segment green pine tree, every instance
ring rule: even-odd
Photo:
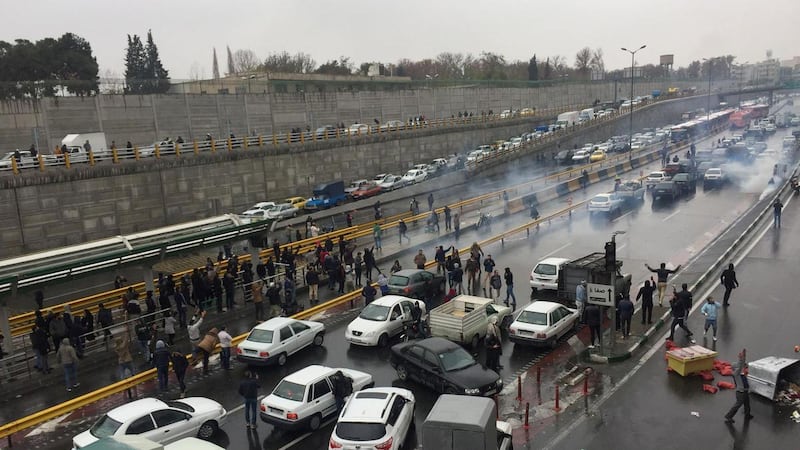
[[[147,76],[145,72],[145,55],[143,46],[140,38],[135,34],[132,36],[128,34],[128,44],[125,58],[126,66],[125,75],[126,85],[124,91],[127,94],[146,94],[147,90],[145,85]]]
[[[169,90],[170,82],[168,71],[164,68],[159,56],[157,47],[154,43],[151,30],[148,30],[147,38],[147,42],[145,50],[145,70],[149,83],[149,93],[165,93]]]

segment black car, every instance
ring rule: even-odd
[[[445,293],[445,280],[443,276],[421,269],[406,269],[393,273],[388,280],[388,293],[391,294],[425,300],[429,300]]]
[[[696,176],[694,172],[690,173],[682,172],[674,175],[671,181],[676,184],[680,195],[686,195],[691,194],[696,192]]]
[[[503,386],[502,380],[497,373],[480,364],[465,350],[459,345],[447,339],[438,337],[433,337],[422,340],[406,342],[394,345],[391,349],[391,356],[390,363],[395,369],[400,380],[405,381],[412,379],[440,393],[482,396],[491,396],[500,392]]]
[[[572,164],[572,158],[574,155],[573,150],[569,149],[559,151],[554,158],[556,163],[560,165],[568,165]]]
[[[671,180],[663,181],[654,186],[651,192],[653,201],[660,200],[667,200],[672,201],[679,197],[680,193],[677,184]]]

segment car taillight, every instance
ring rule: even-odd
[[[544,333],[537,333],[537,338],[539,338],[543,339],[547,337],[548,336]]]
[[[289,420],[297,420],[298,418],[298,417],[297,413],[290,412],[286,414],[286,418]]]
[[[393,441],[393,439],[391,436],[388,440],[382,443],[375,446],[376,449],[381,450],[386,450],[391,449]]]
[[[260,411],[265,412],[266,412],[267,409],[265,405],[263,403],[261,404],[260,405]]]
[[[259,353],[259,356],[262,357],[269,357],[269,352],[263,351]]]
[[[329,448],[342,448],[343,446],[343,445],[332,438],[329,441]]]
[[[403,291],[405,294],[409,294],[411,292],[411,288],[409,287],[407,287],[403,289]]]

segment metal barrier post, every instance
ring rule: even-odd
[[[93,152],[91,151],[89,151],[88,154],[89,159],[89,163],[92,167],[93,166],[95,165],[95,161]]]
[[[216,149],[216,144],[214,139],[212,138],[210,142],[210,146],[212,154],[213,153],[215,153]]]
[[[44,160],[42,156],[43,155],[38,154],[37,156],[37,160],[40,171],[44,172]]]
[[[112,149],[112,159],[114,164],[118,164],[118,153],[116,147],[115,147],[113,148]]]
[[[157,143],[154,147],[154,155],[156,159],[160,159],[160,148],[158,144]]]
[[[176,157],[180,157],[180,143],[175,143],[175,155]]]
[[[12,156],[11,160],[11,164],[12,170],[14,174],[18,174],[19,172],[18,164],[15,157],[14,159]]]
[[[227,143],[227,149],[229,152],[232,151],[232,140],[229,136],[227,139],[226,145]]]
[[[138,146],[134,146],[133,150],[134,152],[134,157],[137,162],[140,158],[139,149],[138,151]]]
[[[71,166],[71,165],[69,153],[66,153],[62,156],[64,156],[65,162],[65,166],[68,170]]]
[[[300,143],[303,144],[305,139],[305,133],[302,133],[301,131],[300,136]]]
[[[248,148],[248,144],[249,138],[247,137],[246,136],[243,140],[243,147],[246,151]]]
[[[258,137],[258,145],[259,147],[263,147],[263,135],[259,134]]]
[[[273,146],[277,146],[277,138],[274,132],[272,135],[272,140]]]
[[[199,148],[198,143],[199,142],[195,141],[193,143],[194,154],[197,155],[199,154]]]

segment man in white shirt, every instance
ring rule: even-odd
[[[232,336],[227,332],[225,326],[221,326],[218,334],[218,338],[220,343],[221,349],[221,365],[224,370],[230,370],[230,360],[232,340]]]

